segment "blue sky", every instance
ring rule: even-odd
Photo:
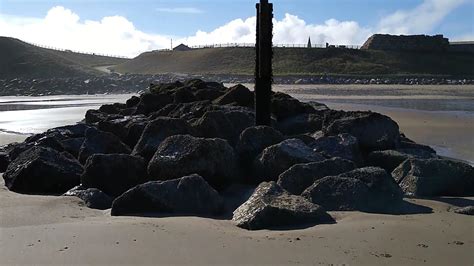
[[[36,0],[0,0],[0,35],[7,35],[46,45],[61,45],[61,48],[73,48],[77,50],[91,49],[99,51],[110,50],[116,53],[132,56],[145,50],[163,48],[167,46],[171,38],[194,45],[221,42],[252,42],[255,8],[255,0],[220,1],[216,0],[184,0],[164,1],[138,0],[134,1],[118,0],[95,1],[87,0],[54,1]],[[474,39],[474,0],[324,0],[272,0],[275,6],[276,30],[276,42],[285,43],[303,43],[309,35],[317,42],[326,42],[345,44],[361,44],[370,34],[377,33],[408,34],[443,34],[452,39]],[[68,42],[66,37],[71,34],[68,39],[74,40],[74,35],[93,43],[103,34],[86,26],[97,21],[97,27],[107,31],[108,40],[121,41],[113,48],[74,41]],[[123,47],[137,43],[137,50],[130,49],[126,51]],[[68,25],[67,29],[57,27],[56,23]],[[55,34],[37,34],[38,30]],[[122,33],[113,26],[124,28]],[[47,18],[55,23],[46,23]],[[112,36],[109,32],[114,32],[117,36]],[[104,22],[107,17],[112,19]]]

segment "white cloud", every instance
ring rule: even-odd
[[[198,14],[203,13],[203,11],[197,8],[191,7],[185,7],[183,8],[158,8],[155,10],[159,12],[172,13],[191,14]]]
[[[18,38],[28,42],[40,44],[66,49],[116,55],[135,56],[143,52],[156,49],[168,48],[172,37],[175,44],[182,43],[190,45],[201,45],[223,43],[255,43],[255,34],[256,18],[237,19],[208,32],[199,30],[193,36],[171,36],[145,33],[136,28],[133,23],[123,16],[113,16],[105,17],[99,20],[81,20],[78,14],[61,6],[57,6],[50,9],[44,18],[33,18],[4,15],[0,14],[0,36],[8,36]],[[373,33],[409,34],[430,32],[437,25],[453,10],[466,0],[424,0],[424,2],[411,10],[400,10],[384,18],[374,27],[363,27],[355,21],[341,21],[334,19],[330,19],[321,24],[309,24],[297,16],[288,13],[280,20],[274,19],[274,44],[305,44],[310,35],[313,44],[323,44],[327,42],[333,44],[361,44]],[[161,12],[186,12],[190,13],[203,11],[193,8],[170,8],[161,10]],[[460,37],[464,39],[472,38],[472,32]]]
[[[448,14],[466,2],[465,0],[424,0],[423,3],[411,10],[399,10],[381,20],[378,26],[378,32],[396,34],[419,34],[432,31]]]

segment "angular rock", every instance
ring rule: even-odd
[[[139,185],[129,190],[114,200],[112,207],[111,214],[114,216],[151,213],[160,214],[179,214],[205,216],[210,216],[218,214],[222,211],[223,202],[219,194],[200,176],[195,174],[177,179],[165,181],[154,181]]]
[[[197,99],[193,93],[193,91],[188,87],[181,87],[175,91],[173,95],[174,101],[174,103],[187,103],[197,101]]]
[[[405,194],[415,196],[474,196],[474,168],[467,164],[460,162],[443,159],[409,159],[404,162],[392,172],[392,175],[404,192]]]
[[[6,186],[12,191],[29,194],[61,194],[72,188],[80,183],[80,179],[83,169],[77,160],[50,148],[38,147],[34,147],[18,155],[16,159],[11,162],[3,176]]]
[[[212,101],[218,98],[224,94],[224,92],[220,90],[214,89],[203,89],[195,92],[194,94],[197,101],[203,101],[205,100]]]
[[[359,148],[358,141],[354,136],[345,133],[334,136],[330,136],[317,138],[316,140],[309,145],[315,151],[320,153],[328,158],[334,157],[338,157],[352,161],[358,165],[361,165],[363,161],[362,154]]]
[[[238,84],[228,89],[226,93],[215,100],[214,99],[214,103],[219,105],[234,104],[241,106],[253,108],[254,104],[254,93],[244,86],[240,84]]]
[[[277,126],[278,130],[287,135],[295,135],[307,133],[312,133],[322,129],[322,126],[324,117],[320,114],[315,113],[311,114],[303,113],[305,114],[300,114],[295,116],[289,117],[283,120],[278,122]]]
[[[134,107],[138,105],[140,101],[140,98],[136,96],[132,96],[131,98],[126,101],[126,105],[129,109],[130,108]]]
[[[116,119],[123,118],[123,116],[122,115],[114,114],[109,114],[102,112],[98,110],[89,110],[86,112],[85,119],[85,123],[91,125],[97,123],[101,121],[105,121],[111,119]]]
[[[308,224],[332,223],[334,221],[321,206],[314,204],[299,196],[291,195],[286,192],[274,182],[265,182],[260,184],[249,199],[237,209],[234,211],[232,220],[240,227],[250,230],[255,230],[266,229],[278,226],[294,226]]]
[[[272,114],[274,114],[278,121],[280,121],[286,118],[294,116],[305,113],[314,113],[315,109],[311,105],[303,103],[294,98],[289,95],[279,92],[272,94],[271,103]]]
[[[61,141],[61,145],[65,148],[63,149],[68,152],[76,158],[78,158],[80,150],[81,147],[85,139],[84,137],[80,137],[78,138],[72,138]]]
[[[406,160],[413,158],[424,159],[433,158],[437,156],[435,154],[421,153],[416,153],[414,155],[400,151],[394,150],[386,150],[382,151],[374,151],[369,154],[366,161],[368,165],[380,167],[384,169],[390,173],[402,163]]]
[[[332,158],[332,159],[311,163],[301,164],[297,164],[291,167],[280,175],[277,183],[284,189],[294,195],[299,195],[316,181],[327,176],[335,176],[355,169],[355,166],[353,162],[340,158]]]
[[[262,180],[267,181],[277,180],[278,176],[292,166],[296,164],[322,161],[326,159],[320,154],[314,151],[300,140],[298,139],[289,139],[275,145],[265,148],[259,156],[254,160],[254,167],[257,177]]]
[[[152,158],[158,147],[163,140],[170,136],[177,135],[184,135],[188,134],[192,135],[193,131],[192,127],[183,119],[163,117],[159,117],[154,120],[148,123],[143,132],[132,153],[134,155],[138,155],[144,157],[148,161]]]
[[[324,128],[325,135],[334,136],[343,133],[347,133],[357,138],[360,147],[366,151],[381,150],[385,150],[394,148],[398,145],[400,136],[398,124],[388,117],[377,113],[369,112],[354,112],[346,114],[348,116],[334,120],[331,124]]]
[[[81,147],[79,154],[79,161],[84,164],[90,156],[94,154],[130,154],[131,152],[130,148],[122,142],[118,137],[111,133],[98,130],[94,129],[88,129],[86,132],[85,139]]]
[[[454,209],[454,211],[455,213],[460,214],[474,216],[474,206],[469,206],[465,207],[462,207]]]
[[[84,201],[85,205],[90,208],[95,209],[103,210],[111,208],[113,199],[109,196],[100,190],[95,188],[89,188],[87,189],[81,186],[76,186],[62,195],[64,196],[72,196],[77,197]]]
[[[214,187],[221,187],[236,181],[238,177],[237,159],[232,148],[225,140],[219,139],[212,139],[198,138],[187,135],[176,135],[167,138],[160,144],[156,152],[148,165],[148,174],[155,180],[166,180],[178,178],[187,175],[196,173],[200,175]]]
[[[120,195],[129,189],[139,184],[149,181],[146,171],[146,164],[143,158],[124,154],[94,154],[88,159],[84,168],[84,172],[81,177],[81,183],[86,188],[95,188],[99,189],[108,195],[115,197]]]
[[[266,148],[272,145],[279,143],[284,140],[284,136],[279,132],[271,127],[265,126],[254,126],[246,129],[240,134],[239,139],[236,145],[236,151],[244,167],[250,167],[254,159]]]
[[[367,202],[369,201],[369,188],[365,183],[358,179],[335,176],[328,176],[318,180],[301,194],[305,198],[314,203],[322,206],[329,211],[341,211],[364,210],[366,209]]]
[[[25,142],[31,143],[36,142],[41,139],[45,137],[54,137],[56,140],[61,141],[66,139],[84,137],[87,129],[91,128],[91,126],[81,123],[76,124],[64,126],[50,129],[43,133],[34,135],[26,139]]]
[[[140,96],[140,101],[136,107],[136,114],[143,114],[147,115],[151,113],[159,110],[168,104],[172,103],[173,102],[173,98],[167,94],[163,94],[145,93]]]

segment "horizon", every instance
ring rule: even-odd
[[[0,35],[17,38],[25,42],[88,53],[107,54],[132,57],[147,51],[170,48],[172,38],[174,47],[182,43],[190,46],[232,43],[255,43],[255,1],[243,0],[233,1],[220,6],[216,0],[204,1],[155,1],[141,0],[132,4],[128,1],[107,1],[102,3],[86,0],[58,1],[27,0],[23,1],[1,0],[0,5]],[[473,20],[474,0],[431,0],[386,2],[367,0],[357,2],[339,1],[321,4],[324,1],[294,0],[274,0],[275,8],[274,31],[274,44],[305,44],[310,36],[313,44],[361,45],[367,38],[376,33],[401,35],[425,34],[430,35],[441,34],[453,41],[474,40],[473,23],[465,23]]]

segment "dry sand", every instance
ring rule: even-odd
[[[440,199],[432,200],[410,199],[409,202],[432,208],[433,213],[405,215],[384,215],[355,212],[331,212],[337,219],[337,224],[316,226],[304,229],[247,231],[235,227],[231,221],[192,217],[148,218],[138,217],[111,217],[108,211],[91,210],[83,206],[80,200],[70,197],[28,196],[10,192],[1,184],[0,191],[0,264],[64,265],[69,264],[91,265],[183,264],[202,265],[210,264],[227,265],[252,264],[257,265],[329,265],[474,265],[474,221],[473,217],[447,212],[453,205],[445,202],[454,202],[458,205],[474,204],[473,199]]]

